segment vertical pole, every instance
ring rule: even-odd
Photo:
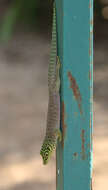
[[[93,103],[93,0],[85,0],[81,1],[71,0],[56,0],[57,10],[57,20],[58,42],[58,54],[60,58],[62,64],[61,69],[61,128],[63,136],[61,143],[58,143],[57,152],[57,190],[91,190],[92,178],[92,138],[93,116],[93,109],[92,111]]]

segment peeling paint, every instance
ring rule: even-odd
[[[85,152],[85,131],[86,130],[82,129],[81,134],[81,142],[82,146],[81,147],[82,149],[81,154],[82,160],[85,160],[86,157]]]
[[[78,158],[78,153],[76,151],[73,155],[73,160],[77,160]]]
[[[80,110],[80,114],[83,114],[82,105],[82,100],[79,88],[75,79],[72,75],[71,72],[68,72],[68,77],[70,81],[70,88],[72,88],[74,96],[78,104],[79,110]]]
[[[90,119],[90,130],[92,128],[91,117]]]
[[[90,25],[93,26],[93,19],[90,20]]]
[[[92,50],[91,43],[92,45],[91,36],[90,38],[89,47],[90,45],[89,50],[89,56],[91,56],[92,52]]]
[[[79,155],[75,152],[74,155],[75,157]]]
[[[91,71],[90,69],[88,76],[89,76],[89,80],[91,80]]]
[[[91,30],[90,33],[90,40],[89,47],[90,45],[89,50],[89,54],[91,57],[92,53],[92,40],[93,30]]]
[[[64,142],[66,131],[66,127],[67,129],[65,122],[65,105],[63,100],[62,105],[62,146],[64,149]]]

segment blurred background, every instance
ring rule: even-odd
[[[0,3],[0,190],[49,190],[55,190],[55,155],[47,166],[43,166],[41,158],[39,154],[43,138],[45,133],[48,97],[47,80],[47,74],[49,58],[51,31],[51,18],[52,6],[49,0],[42,1],[38,0],[1,0]],[[93,189],[96,190],[107,189],[108,183],[108,125],[108,103],[107,99],[108,95],[108,90],[107,86],[108,80],[108,21],[108,0],[95,0],[94,3],[94,158],[93,181]]]

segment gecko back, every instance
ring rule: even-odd
[[[60,122],[60,99],[59,90],[60,86],[59,71],[60,65],[59,60],[57,56],[57,45],[56,26],[56,9],[55,4],[54,2],[53,9],[53,18],[52,37],[52,41],[51,50],[49,67],[48,74],[48,79],[49,97],[48,109],[47,120],[47,125],[45,138],[41,149],[40,153],[43,159],[43,164],[47,164],[51,156],[52,152],[56,149],[57,144],[57,140],[60,136],[61,138],[60,128],[59,130]]]

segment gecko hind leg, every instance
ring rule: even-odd
[[[62,134],[60,130],[61,129],[56,129],[55,134],[56,135],[58,140],[61,142],[62,138]]]

